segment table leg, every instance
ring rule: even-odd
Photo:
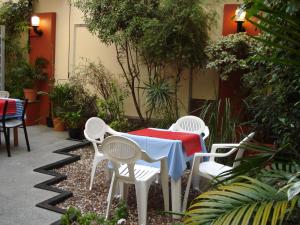
[[[181,178],[180,178],[176,181],[172,179],[171,180],[171,192],[172,210],[174,212],[181,212]],[[174,220],[175,219],[179,219],[181,217],[177,215],[173,215]]]
[[[13,127],[14,141],[14,146],[18,146],[18,129],[16,126],[14,129]]]

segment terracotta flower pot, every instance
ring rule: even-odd
[[[37,97],[37,90],[33,89],[29,89],[25,88],[27,89],[24,88],[23,90],[24,92],[24,96],[26,100],[27,98],[29,102],[32,102],[36,101]]]
[[[65,129],[65,125],[61,119],[59,118],[53,118],[53,122],[54,130],[57,131],[64,131]]]

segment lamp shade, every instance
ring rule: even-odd
[[[238,7],[235,12],[235,21],[239,22],[237,21],[243,22],[245,21],[246,11],[244,10],[240,7]]]
[[[37,16],[35,15],[31,17],[31,25],[34,27],[38,27],[40,23],[40,18]]]

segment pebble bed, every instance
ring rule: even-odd
[[[95,212],[101,215],[105,215],[107,203],[106,199],[108,194],[109,186],[110,185],[104,169],[107,162],[103,161],[98,165],[95,176],[92,190],[89,192],[89,187],[91,167],[94,154],[94,149],[90,146],[89,146],[75,150],[71,153],[80,155],[81,159],[75,162],[55,170],[60,173],[67,175],[67,179],[55,185],[55,186],[65,190],[68,190],[72,192],[74,196],[59,204],[57,206],[61,208],[66,209],[71,206],[79,208],[83,212]],[[152,184],[149,191],[148,200],[148,205],[147,224],[151,224],[155,225],[160,224],[171,224],[180,223],[180,221],[173,220],[170,215],[163,214],[163,209],[164,209],[162,192],[160,184]],[[134,185],[130,185],[127,202],[129,216],[124,224],[131,225],[138,224],[138,218]],[[182,180],[182,189],[184,190],[188,174],[185,174]],[[118,202],[116,199],[113,204],[112,213]],[[196,193],[191,193],[190,198],[196,197]]]

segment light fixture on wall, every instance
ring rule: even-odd
[[[38,28],[40,24],[40,18],[38,16],[34,15],[31,17],[31,26],[32,26],[34,31],[37,35],[41,36],[43,35],[43,31],[39,29]]]
[[[244,6],[240,6],[236,9],[235,14],[235,21],[237,24],[237,30],[238,34],[240,32],[245,32],[246,30],[244,26],[243,25],[244,21],[245,23],[246,12],[243,7]]]

